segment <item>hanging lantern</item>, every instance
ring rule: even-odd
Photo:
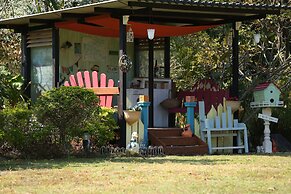
[[[127,42],[134,42],[134,34],[131,27],[130,26],[127,32],[127,39],[126,37]]]
[[[149,40],[153,40],[154,38],[155,33],[155,29],[147,29],[147,33],[148,37]]]

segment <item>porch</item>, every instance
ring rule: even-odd
[[[138,95],[148,95],[150,104],[148,117],[149,123],[148,128],[173,126],[173,117],[169,116],[168,111],[160,106],[161,102],[170,97],[173,90],[170,75],[170,37],[193,33],[225,24],[232,24],[233,29],[232,46],[232,84],[229,92],[230,96],[238,98],[238,68],[239,64],[238,55],[239,22],[263,18],[268,14],[279,14],[284,8],[277,6],[268,6],[226,3],[191,1],[182,1],[178,2],[170,0],[166,1],[115,1],[101,1],[101,2],[79,7],[2,21],[0,23],[0,28],[9,28],[22,33],[23,65],[23,74],[26,84],[32,83],[31,87],[28,87],[27,94],[35,99],[43,89],[48,89],[62,85],[69,75],[84,70],[104,72],[118,84],[120,91],[120,95],[112,101],[118,108],[118,114],[121,132],[121,145],[125,147],[127,134],[126,124],[123,117],[123,111],[136,104]],[[118,60],[124,53],[132,59],[134,66],[128,71],[121,71],[118,66]],[[155,29],[154,39],[148,39],[147,29]],[[130,33],[130,28],[135,36],[133,42],[127,42],[126,37]]]

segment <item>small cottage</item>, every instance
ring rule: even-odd
[[[232,86],[230,90],[231,96],[238,97],[239,73],[239,28],[242,22],[264,18],[269,14],[280,14],[291,8],[286,6],[233,3],[209,1],[169,0],[99,0],[98,2],[77,7],[20,17],[0,20],[0,29],[13,29],[17,33],[21,33],[22,41],[22,74],[24,78],[24,85],[28,86],[25,92],[34,102],[42,91],[63,85],[70,75],[85,71],[105,73],[119,85],[120,95],[113,100],[113,105],[118,107],[118,117],[120,125],[121,146],[126,146],[126,126],[122,111],[136,104],[139,95],[148,95],[150,104],[148,108],[148,126],[153,129],[166,128],[171,121],[175,121],[167,111],[161,107],[160,103],[169,97],[171,93],[171,53],[170,41],[172,37],[181,36],[213,28],[222,25],[232,26]],[[168,146],[175,154],[195,154],[197,146],[189,141],[189,145],[184,143],[180,144],[179,139],[169,143],[178,147]],[[132,68],[126,72],[119,67],[119,59],[125,54],[134,62]],[[167,137],[172,132],[164,130]],[[179,128],[177,134],[181,133]]]

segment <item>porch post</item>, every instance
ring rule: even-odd
[[[233,25],[233,31],[232,50],[232,82],[230,92],[230,96],[239,98],[238,82],[239,74],[239,44],[238,46],[239,38],[239,24],[236,22],[234,22]],[[233,115],[234,119],[238,119],[238,111],[236,111]],[[237,145],[235,144],[237,143],[235,137],[233,137],[233,145]]]
[[[123,117],[123,110],[127,109],[126,108],[126,87],[127,89],[126,80],[126,73],[121,71],[119,68],[119,86],[120,92],[118,102],[118,115],[120,131],[120,140],[121,138],[120,146],[125,147],[126,141],[126,125],[125,121]],[[119,57],[121,57],[125,52],[126,54],[126,27],[123,23],[123,19],[122,14],[119,19]]]
[[[22,67],[21,72],[22,70],[22,75],[24,78],[24,84],[25,92],[24,90],[25,95],[29,98],[31,97],[31,63],[30,48],[27,47],[27,37],[28,33],[27,31],[23,31],[21,34],[21,40],[22,58]]]
[[[170,78],[170,37],[165,37],[164,53],[164,67],[165,65],[164,72],[165,78]]]
[[[55,75],[54,81],[54,85],[55,87],[59,87],[59,76],[60,78],[59,71],[59,29],[58,29],[54,27],[52,29],[52,53],[54,69],[54,77]]]
[[[164,72],[165,78],[170,78],[170,37],[165,37],[164,54],[164,66],[165,64]],[[175,113],[168,113],[168,126],[170,127],[174,127],[175,125]],[[173,95],[173,91],[172,89],[175,87],[173,83],[171,85],[172,88],[169,89],[171,89],[171,95]],[[170,98],[174,96],[169,96]]]
[[[154,103],[154,41],[152,40],[148,40],[149,42],[149,54],[148,52],[149,64],[148,72],[149,82],[148,90],[149,96],[149,100],[151,103],[149,109],[149,127],[154,127],[154,107],[153,109]]]
[[[238,22],[234,22],[233,25],[233,33],[232,50],[232,83],[230,91],[230,96],[233,97],[239,97],[238,81],[239,75],[239,44],[238,46],[239,38],[239,26]]]

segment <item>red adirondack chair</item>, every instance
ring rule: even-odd
[[[102,73],[100,75],[100,83],[98,77],[98,72],[94,71],[91,73],[91,77],[89,71],[84,71],[86,72],[77,72],[76,76],[74,75],[70,75],[69,80],[70,81],[65,81],[64,86],[75,86],[84,87],[88,89],[92,89],[96,95],[100,96],[100,106],[108,107],[112,107],[112,99],[114,94],[119,94],[119,90],[118,87],[114,87],[114,80],[110,79],[107,81],[106,74]]]

